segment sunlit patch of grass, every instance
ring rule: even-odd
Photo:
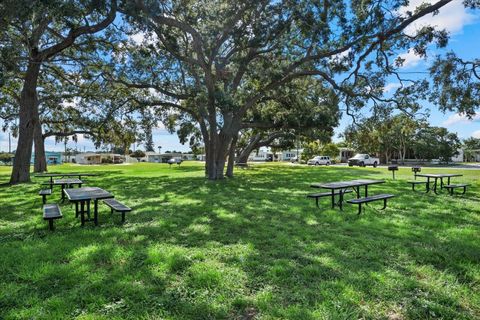
[[[56,231],[50,232],[41,217],[41,199],[37,194],[42,178],[34,178],[31,184],[0,188],[0,319],[52,319],[56,318],[107,319],[141,318],[148,319],[275,319],[417,319],[422,318],[465,319],[480,318],[480,195],[480,171],[428,168],[424,172],[454,172],[464,174],[454,182],[465,182],[471,185],[466,195],[426,194],[422,191],[412,192],[406,181],[412,179],[411,170],[400,168],[394,181],[390,172],[382,168],[310,167],[285,164],[254,164],[251,169],[238,171],[235,178],[219,182],[209,182],[204,179],[203,164],[187,162],[179,166],[152,164],[90,166],[64,165],[49,168],[53,172],[97,172],[99,176],[86,178],[86,185],[102,187],[112,192],[116,198],[133,208],[125,224],[121,224],[119,215],[111,215],[107,207],[100,205],[100,226],[88,224],[82,228],[70,204],[60,204],[65,218],[56,221]],[[385,211],[378,210],[379,204],[371,203],[360,217],[356,215],[356,207],[346,205],[344,211],[331,210],[329,198],[321,200],[320,209],[305,194],[316,191],[309,187],[310,183],[354,179],[359,178],[386,179],[388,183],[371,187],[370,193],[384,192],[396,194]],[[0,166],[0,182],[7,182],[10,168]],[[58,202],[60,193],[56,189],[48,202]]]

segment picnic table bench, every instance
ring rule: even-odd
[[[307,198],[314,198],[316,201],[316,205],[319,209],[319,198],[332,196],[332,193],[330,192],[321,192],[323,193],[319,193],[309,194],[308,193]],[[333,195],[336,196],[340,195],[340,192],[342,191],[335,191]],[[344,193],[342,194],[354,192],[351,190],[346,190],[342,192]]]
[[[46,200],[47,195],[51,195],[52,194],[52,190],[50,189],[44,189],[40,190],[38,194],[41,196],[42,196],[42,202],[45,206],[47,198]]]
[[[43,207],[43,218],[44,220],[48,220],[49,224],[49,229],[52,230],[54,229],[54,220],[62,218],[62,214],[60,208],[57,204],[45,204]]]
[[[122,223],[125,222],[125,213],[127,212],[131,212],[132,210],[131,208],[123,204],[117,200],[113,198],[109,198],[109,199],[102,200],[104,201],[102,202],[111,208],[111,211],[112,215],[114,211],[119,212],[122,214]]]
[[[384,200],[384,206],[379,210],[384,210],[387,206],[387,200],[394,197],[396,195],[388,194],[379,194],[375,195],[366,197],[348,200],[347,203],[355,204],[359,204],[358,211],[358,215],[360,215],[362,211],[362,204],[380,200]]]
[[[459,188],[463,188],[463,192],[460,194],[465,194],[467,186],[470,186],[467,184],[447,184],[449,185],[444,185],[443,188],[445,188],[449,191],[450,195],[453,195],[454,191],[454,189]]]
[[[407,181],[408,184],[409,182],[412,186],[412,191],[415,191],[415,186],[418,185],[426,185],[427,183],[427,181],[420,181],[416,180],[414,181]]]

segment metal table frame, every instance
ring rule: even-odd
[[[55,179],[57,180],[53,180],[52,186],[55,185],[60,185],[61,187],[61,197],[62,203],[65,199],[65,196],[64,189],[68,188],[72,188],[76,183],[80,188],[83,183],[83,181],[79,179]]]
[[[83,175],[84,176],[97,176],[97,174],[93,173],[45,173],[41,174],[36,174],[35,177],[44,178],[50,178],[50,189],[54,185],[53,180],[56,176],[58,178],[71,177],[79,177],[77,178],[81,180]]]
[[[83,227],[86,221],[93,221],[90,217],[90,204],[93,200],[94,208],[94,216],[93,220],[96,227],[98,224],[98,200],[106,199],[115,197],[112,194],[105,190],[100,188],[94,187],[82,187],[84,188],[68,189],[64,189],[64,192],[67,197],[69,201],[75,203],[76,216],[77,218],[79,214],[81,218],[81,224]],[[85,219],[85,214],[87,214],[88,219]]]
[[[380,184],[385,183],[385,180],[352,180],[350,181],[345,181],[335,182],[316,184],[312,184],[310,187],[327,189],[331,190],[331,200],[332,210],[336,205],[343,211],[343,198],[345,191],[349,189],[353,189],[356,194],[357,198],[360,198],[360,189],[362,186],[365,188],[364,193],[365,197],[368,197],[368,185]],[[339,200],[336,204],[335,199],[335,190],[339,190]]]
[[[447,178],[447,185],[450,185],[450,181],[452,177],[457,177],[464,176],[461,174],[416,174],[417,177],[425,177],[427,178],[426,189],[426,193],[430,192],[430,179],[434,179],[433,186],[433,190],[435,194],[438,194],[437,190],[438,180],[439,178],[440,180],[440,189],[443,189],[444,184],[443,182],[443,178]]]

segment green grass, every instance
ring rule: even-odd
[[[62,204],[64,218],[56,221],[56,230],[50,233],[41,217],[41,198],[37,195],[42,179],[36,177],[32,184],[0,188],[0,319],[263,319],[471,319],[480,318],[480,239],[479,170],[423,169],[424,172],[457,172],[465,175],[452,181],[472,184],[466,195],[451,197],[444,192],[440,195],[413,192],[405,181],[413,178],[410,169],[400,169],[394,182],[386,168],[311,167],[284,165],[257,165],[248,170],[237,170],[235,179],[214,183],[204,180],[202,165],[188,162],[178,166],[151,164],[96,166],[60,166],[51,168],[52,172],[99,172],[100,176],[87,178],[87,185],[105,188],[134,209],[123,226],[118,215],[111,216],[107,207],[100,206],[99,227],[88,224],[82,228],[70,204]],[[360,217],[356,215],[357,207],[348,205],[343,212],[330,209],[328,199],[322,200],[323,209],[316,209],[313,200],[305,198],[311,183],[356,178],[387,178],[387,184],[370,187],[370,193],[385,192],[397,194],[385,211],[379,211],[380,203],[371,203]],[[10,168],[0,167],[0,183],[8,181]],[[57,188],[49,201],[58,201],[59,193]]]

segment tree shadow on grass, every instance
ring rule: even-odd
[[[118,226],[101,206],[100,226],[80,228],[71,208],[63,205],[65,216],[54,233],[47,232],[44,225],[26,232],[34,235],[22,242],[8,241],[0,248],[5,274],[0,280],[7,285],[7,294],[0,298],[6,316],[16,314],[43,317],[91,315],[123,317],[158,316],[188,319],[241,319],[246,310],[254,309],[259,317],[313,319],[320,316],[351,318],[386,318],[393,312],[405,318],[474,318],[479,310],[461,296],[474,291],[480,244],[467,236],[478,224],[478,217],[455,200],[444,196],[419,195],[411,192],[406,184],[390,181],[381,187],[382,191],[398,194],[384,214],[369,208],[361,217],[355,216],[356,208],[346,207],[345,212],[328,209],[329,203],[319,210],[305,196],[311,183],[363,178],[382,178],[382,171],[346,170],[279,170],[272,167],[257,171],[244,171],[232,180],[212,183],[195,176],[158,178],[119,176],[98,183],[134,209],[124,226]]]

